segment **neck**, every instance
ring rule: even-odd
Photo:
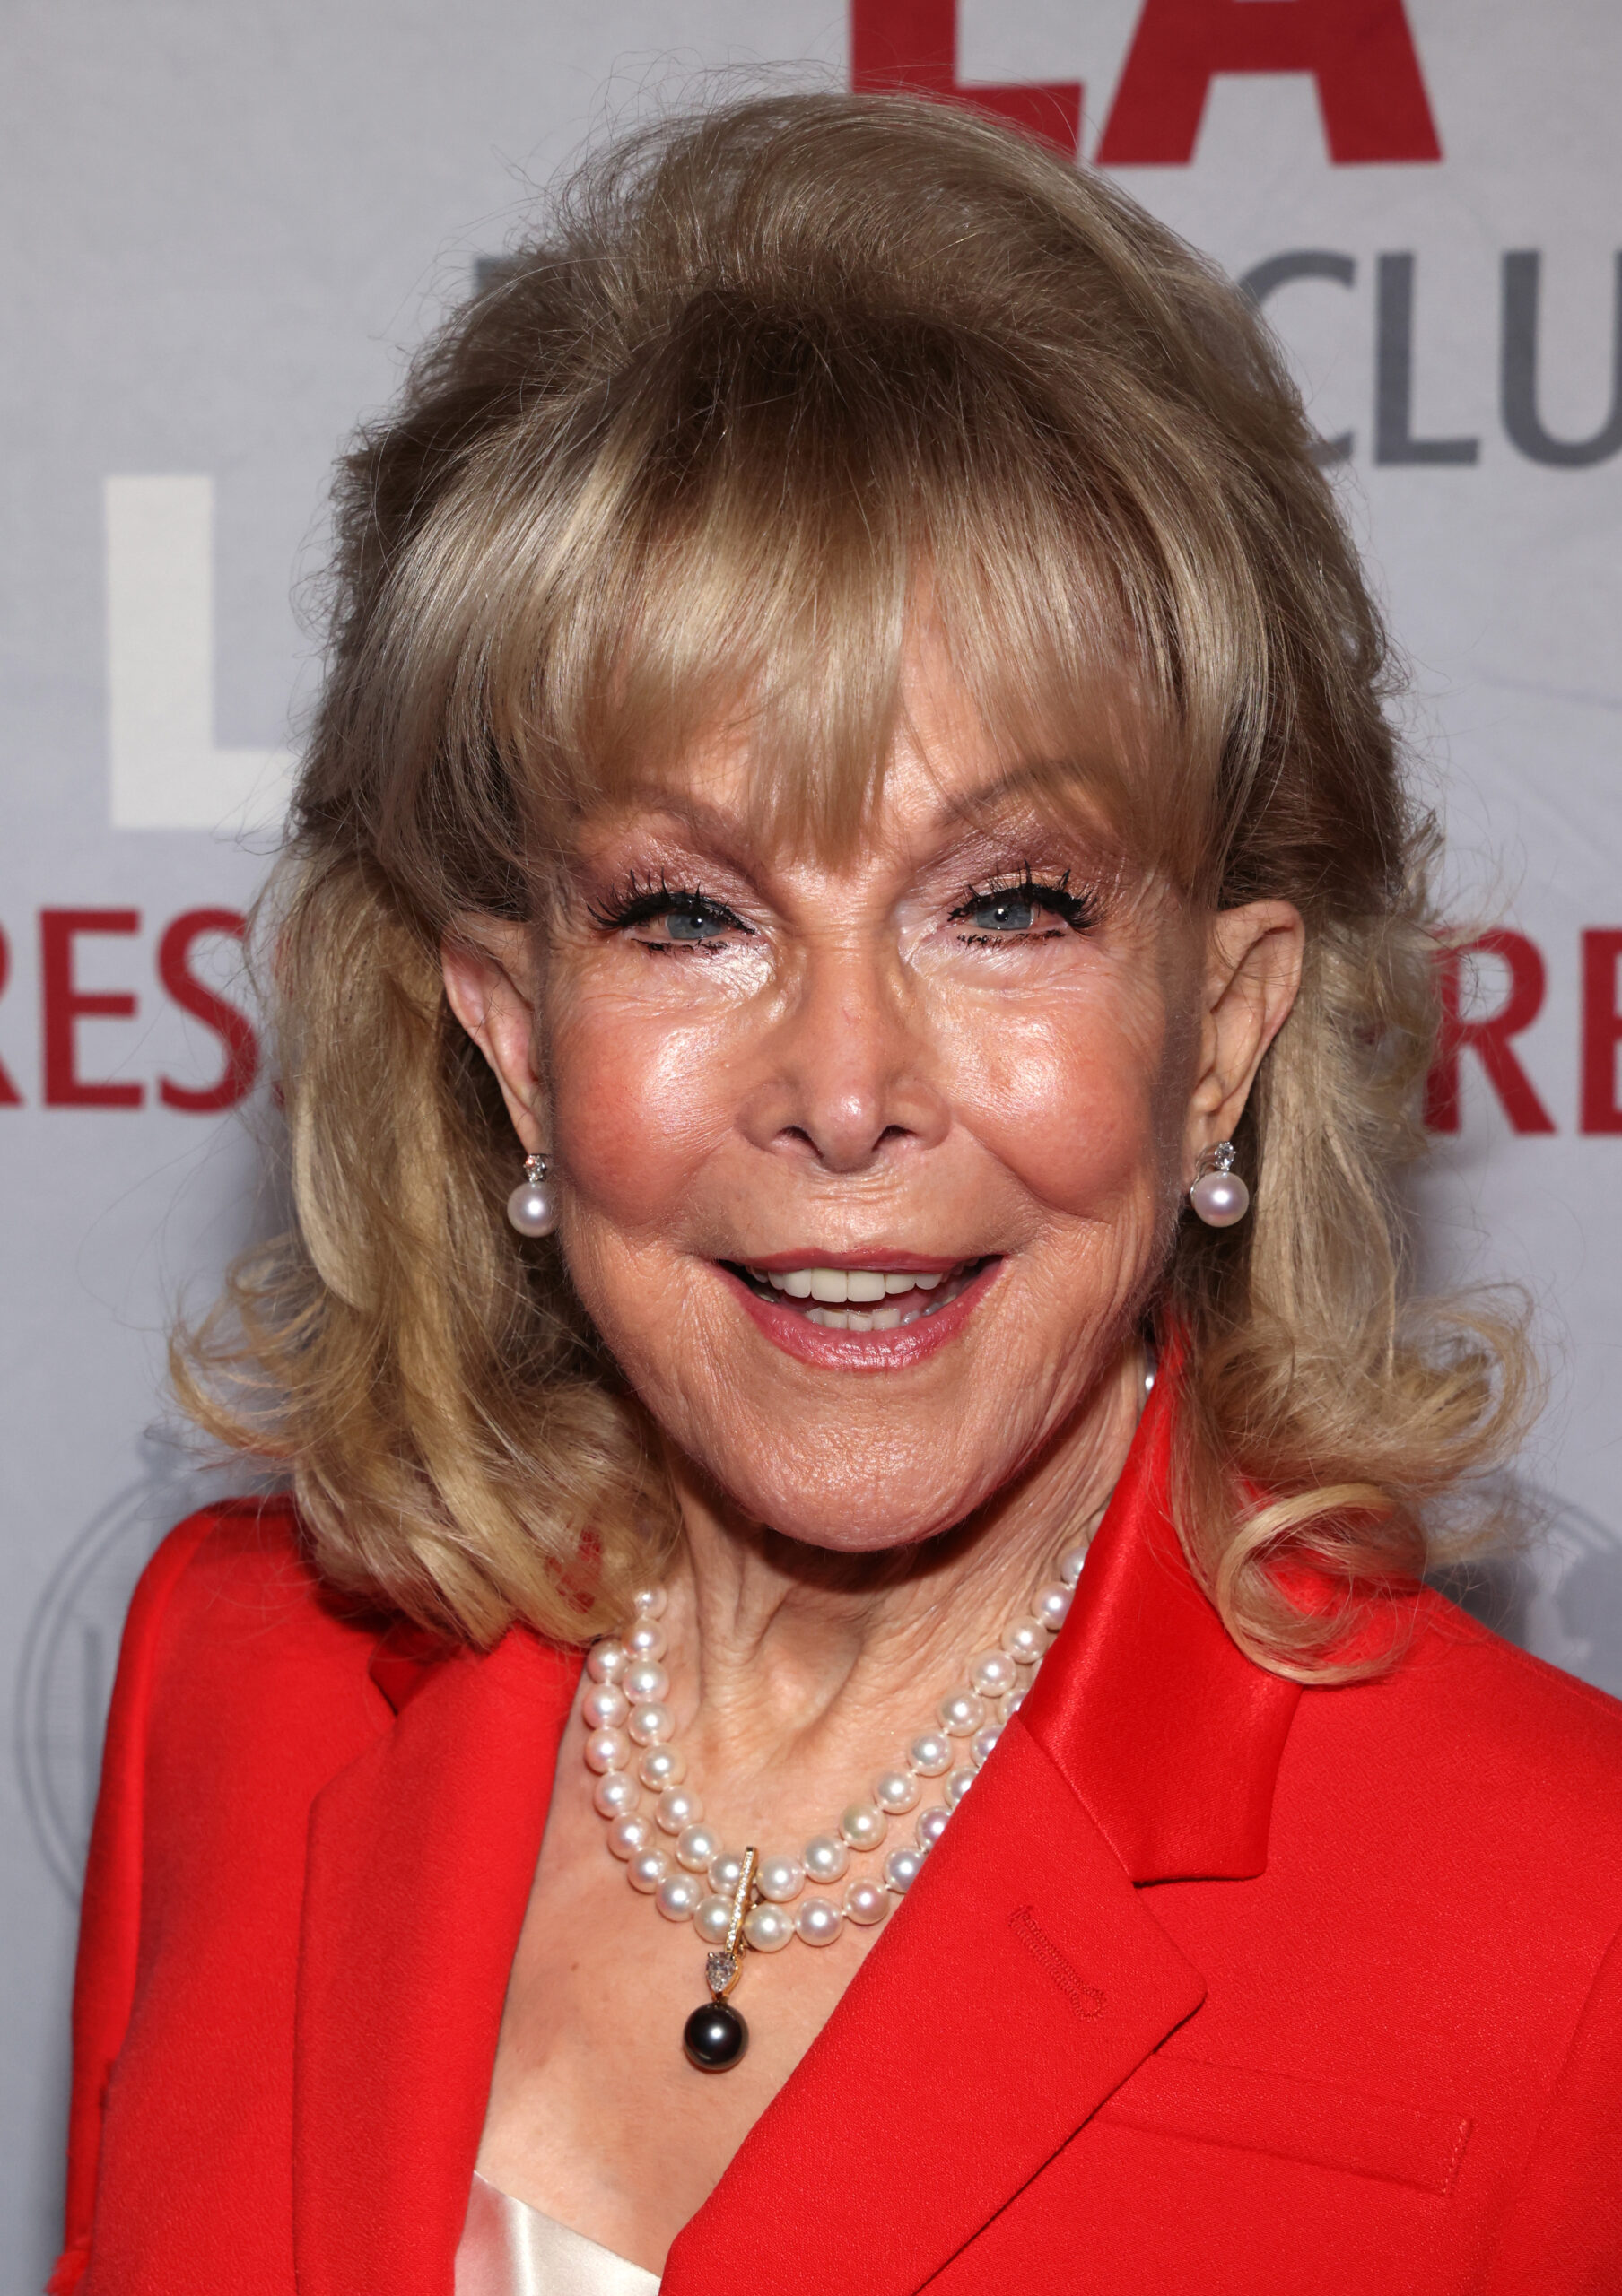
[[[968,1665],[1028,1608],[1062,1550],[1089,1537],[1108,1500],[1133,1437],[1143,1398],[1143,1353],[1135,1341],[1109,1367],[1075,1421],[1026,1474],[947,1535],[875,1552],[846,1553],[814,1547],[740,1519],[680,1461],[672,1462],[686,1538],[670,1578],[667,1626],[674,1704],[694,1782],[706,1793],[709,1818],[731,1839],[752,1826],[775,1841],[819,1828],[919,1731],[935,1726],[937,1700],[966,1682]]]

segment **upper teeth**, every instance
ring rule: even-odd
[[[763,1282],[796,1299],[810,1298],[825,1304],[875,1302],[914,1289],[933,1290],[945,1280],[940,1273],[918,1274],[858,1269],[847,1270],[809,1266],[788,1271],[750,1271],[757,1282]]]

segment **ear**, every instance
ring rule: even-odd
[[[1304,951],[1304,927],[1298,911],[1289,902],[1260,901],[1217,912],[1207,926],[1200,1047],[1197,1075],[1189,1103],[1184,1147],[1185,1172],[1190,1179],[1201,1152],[1231,1136],[1245,1108],[1260,1061],[1290,1013],[1299,989]]]
[[[521,1148],[526,1155],[545,1152],[548,1130],[544,1091],[535,1060],[536,954],[529,927],[479,916],[459,919],[441,942],[441,968],[448,1001],[458,1021],[483,1054],[497,1077]]]

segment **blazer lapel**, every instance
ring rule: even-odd
[[[1301,1695],[1301,1685],[1262,1670],[1239,1651],[1190,1569],[1173,1520],[1171,1498],[1179,1378],[1175,1353],[1169,1350],[1109,1509],[1096,1534],[1065,1626],[1019,1716],[1081,1796],[1135,1882],[1253,1877],[1264,1872],[1277,1772]]]
[[[294,2075],[294,2248],[300,2296],[353,2296],[360,2289],[402,2296],[448,2296],[483,2123],[506,1987],[538,1855],[560,1737],[578,1678],[579,1655],[558,1654],[516,1629],[488,1656],[449,1656],[412,1675],[413,1660],[387,1657],[373,1673],[399,1710],[392,1729],[323,1790],[312,1810],[301,1941]]]
[[[940,1844],[792,2078],[746,2141],[712,2196],[673,2244],[661,2285],[666,2296],[746,2285],[754,2296],[804,2296],[807,2253],[781,2228],[814,2226],[816,2283],[890,2296],[918,2289],[1018,2190],[1203,1997],[1204,1983],[1140,1905],[1121,1865],[1069,1785],[1016,1718]],[[998,2099],[1016,2087],[1017,2110],[1001,2110]]]

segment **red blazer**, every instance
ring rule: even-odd
[[[1164,1510],[1170,1383],[1162,1381],[1049,1665],[954,1822],[804,2061],[669,2253],[667,2294],[1082,2296],[1560,2296],[1622,2292],[1622,1706],[1516,1651],[1428,1595],[1408,1656],[1385,1681],[1304,1692],[1246,1662],[1189,1577]],[[116,2296],[449,2296],[502,2004],[579,1660],[515,1630],[489,1656],[435,1655],[344,1613],[312,1579],[287,1509],[238,1503],[191,1519],[160,1549],[135,1596],[124,1646],[86,1887],[77,2000],[67,2248],[53,2287]]]

